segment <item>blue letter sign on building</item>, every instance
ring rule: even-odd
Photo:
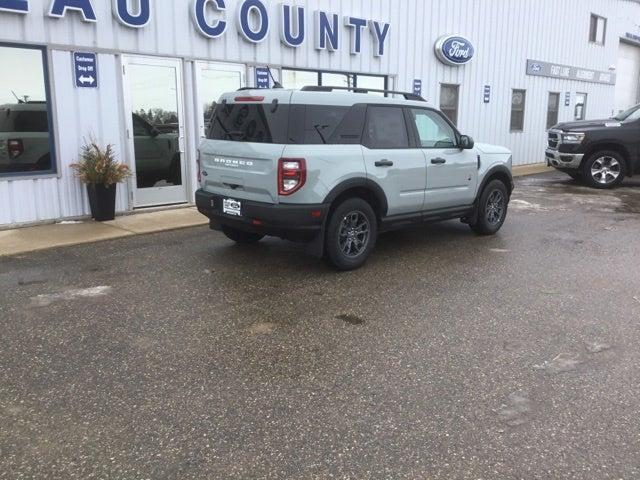
[[[150,0],[138,0],[139,7],[136,13],[131,13],[128,6],[127,0],[114,0],[114,14],[117,20],[124,25],[133,28],[143,28],[149,23],[150,17]]]
[[[265,39],[269,31],[269,18],[267,9],[261,1],[257,0],[245,0],[238,9],[238,13],[237,20],[239,31],[246,40],[253,43],[260,43]],[[257,21],[257,29],[253,30],[251,19],[252,15]]]
[[[0,11],[4,11],[16,13],[21,13],[25,14],[29,12],[29,8],[27,0],[0,0]]]
[[[208,23],[206,16],[206,9],[209,4],[214,10],[221,11],[226,11],[226,6],[224,0],[195,0],[193,4],[193,8],[192,12],[195,25],[200,33],[204,36],[210,38],[217,38],[221,36],[225,33],[227,22],[223,20],[218,20],[214,23]]]
[[[74,74],[76,87],[81,88],[97,88],[98,82],[97,57],[95,53],[74,52],[73,56],[74,60]]]
[[[63,18],[68,10],[78,11],[82,16],[83,21],[88,22],[97,22],[96,16],[90,1],[88,0],[52,0],[48,15],[52,17]]]

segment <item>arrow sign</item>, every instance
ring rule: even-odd
[[[86,76],[80,76],[79,79],[80,82],[84,85],[88,83],[88,84],[93,85],[95,81],[95,78],[92,76],[84,77]]]
[[[97,88],[98,84],[97,56],[95,53],[79,52],[73,52],[74,66],[75,87],[82,88]]]

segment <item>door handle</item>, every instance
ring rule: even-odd
[[[392,161],[385,159],[378,161],[375,162],[375,166],[378,167],[390,167],[394,165],[394,164]]]
[[[439,157],[438,157],[431,160],[431,163],[435,165],[445,164],[446,163],[446,159]]]

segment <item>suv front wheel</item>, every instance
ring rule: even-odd
[[[494,235],[500,230],[506,218],[509,200],[509,196],[507,188],[503,182],[499,180],[492,180],[484,189],[480,197],[478,204],[478,209],[476,222],[470,225],[473,231],[480,235]]]
[[[377,221],[375,213],[370,205],[361,198],[350,198],[339,204],[332,214],[327,225],[325,250],[327,261],[338,269],[345,271],[355,270],[364,264],[374,249],[377,238]]]

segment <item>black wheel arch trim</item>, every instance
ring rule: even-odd
[[[506,186],[508,191],[509,195],[511,195],[514,189],[514,184],[512,172],[506,166],[502,165],[496,165],[488,170],[485,174],[482,182],[477,192],[476,198],[476,202],[481,196],[483,191],[487,184],[495,178],[497,174],[505,175],[509,180]]]
[[[380,206],[380,214],[383,219],[386,215],[388,210],[388,201],[385,193],[381,186],[372,180],[365,178],[360,177],[348,179],[342,182],[332,189],[325,198],[323,204],[331,204],[341,195],[349,190],[356,188],[363,188],[369,190],[374,195]]]

